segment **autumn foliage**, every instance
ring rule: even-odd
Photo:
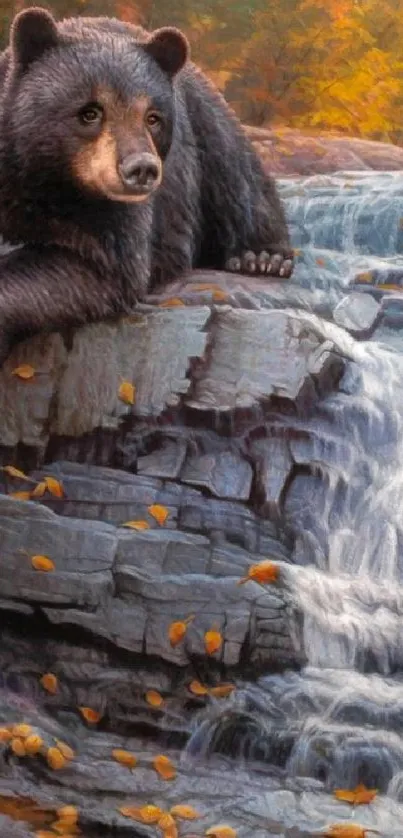
[[[52,0],[47,5],[59,16],[108,14],[153,28],[168,24],[179,26],[185,31],[191,43],[193,57],[218,85],[244,121],[260,126],[271,123],[311,130],[334,130],[347,134],[403,143],[403,20],[401,0],[292,0],[192,0],[141,0],[118,2],[111,0]],[[27,0],[12,5],[3,2],[2,40],[5,44],[10,20],[15,11],[32,4]]]

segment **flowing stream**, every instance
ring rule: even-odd
[[[384,836],[403,836],[403,325],[386,317],[366,340],[356,340],[329,318],[329,335],[350,359],[338,393],[325,398],[315,419],[299,423],[309,434],[305,455],[313,467],[296,477],[286,497],[286,520],[296,539],[290,575],[294,596],[304,615],[303,632],[308,664],[300,673],[270,674],[239,691],[225,717],[201,719],[190,742],[189,752],[225,751],[232,732],[238,757],[281,769],[286,784],[305,777],[310,789],[318,782],[330,792],[362,783],[381,792],[375,803],[355,811],[353,821],[379,829]],[[312,292],[313,309],[326,296],[333,311],[351,289],[351,283],[358,274],[378,276],[386,284],[398,285],[403,272],[403,174],[369,172],[310,177],[281,183],[295,246],[301,250],[294,281]],[[307,829],[320,829],[323,815],[308,805],[298,825]],[[331,801],[326,815],[336,821],[348,817],[348,806]],[[385,292],[398,308],[400,291]],[[374,288],[374,299],[381,293]]]

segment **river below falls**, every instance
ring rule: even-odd
[[[323,400],[315,422],[309,421],[310,432],[315,431],[315,442],[309,453],[317,468],[317,478],[302,475],[294,481],[286,501],[285,516],[296,537],[293,560],[299,566],[294,594],[304,614],[304,642],[309,664],[300,673],[270,674],[238,690],[231,709],[239,721],[237,759],[281,766],[287,789],[304,781],[304,789],[315,789],[315,782],[329,791],[325,814],[309,802],[301,812],[296,833],[288,810],[278,820],[279,834],[297,835],[320,829],[324,820],[348,820],[350,807],[331,801],[330,791],[362,783],[381,792],[373,804],[356,808],[351,820],[380,830],[383,836],[403,836],[403,322],[385,319],[366,340],[357,340],[333,321],[333,313],[351,291],[356,275],[381,277],[384,285],[396,285],[403,272],[403,175],[399,173],[359,172],[286,180],[280,183],[299,261],[292,282],[307,290],[313,311],[328,305],[328,334],[350,359],[338,393]],[[222,720],[207,719],[196,727],[187,749],[200,755],[226,748]],[[236,732],[236,722],[228,716],[228,729]],[[399,306],[399,290],[392,290]],[[363,287],[363,306],[368,291]],[[380,298],[374,287],[372,299]]]

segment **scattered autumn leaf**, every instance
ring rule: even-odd
[[[51,824],[52,828],[54,832],[67,838],[72,838],[75,836],[80,834],[81,832],[77,825],[67,820],[62,819],[58,819]]]
[[[32,482],[30,478],[22,471],[18,469],[11,465],[2,466],[1,470],[5,472],[8,476],[29,481]]]
[[[159,755],[153,759],[153,766],[156,771],[162,779],[166,780],[170,780],[176,778],[176,770],[169,758],[163,755]]]
[[[216,288],[213,292],[212,297],[214,301],[223,301],[227,299],[228,298],[228,294],[224,291],[222,289]]]
[[[66,805],[57,809],[57,814],[58,818],[66,823],[68,822],[71,824],[76,824],[78,820],[78,811],[76,807],[72,805]]]
[[[31,497],[36,498],[42,497],[44,494],[46,490],[47,486],[45,480],[38,482],[37,486],[33,489],[31,493]]]
[[[163,526],[167,519],[169,515],[169,511],[165,506],[158,504],[154,504],[150,506],[149,505],[148,510],[149,514],[155,519],[160,526]]]
[[[184,638],[187,630],[188,625],[194,620],[194,615],[187,617],[184,621],[175,621],[170,624],[168,634],[171,646],[174,647],[178,645]]]
[[[231,684],[223,684],[216,686],[209,689],[209,694],[214,697],[219,698],[223,698],[227,697],[233,693],[236,689],[235,685]]]
[[[78,709],[84,719],[88,722],[94,724],[98,723],[102,717],[101,713],[89,707],[85,706],[79,706]]]
[[[187,820],[195,820],[202,817],[192,806],[188,805],[183,805],[179,804],[171,807],[170,812],[171,815],[180,819]]]
[[[12,731],[13,736],[20,737],[24,739],[31,735],[33,732],[32,726],[28,724],[24,723],[20,723],[13,726]]]
[[[46,758],[49,766],[54,770],[60,770],[66,766],[66,760],[60,750],[56,747],[49,747],[46,754]]]
[[[129,751],[121,749],[114,749],[112,752],[112,756],[116,761],[125,766],[129,768],[134,768],[137,763],[137,758],[134,754]]]
[[[31,499],[31,492],[29,491],[17,491],[15,492],[9,493],[8,497],[11,497],[15,499],[26,501]]]
[[[40,752],[43,745],[43,740],[39,734],[33,733],[24,740],[24,745],[27,755],[33,756]]]
[[[34,569],[38,571],[47,572],[53,571],[55,569],[55,565],[53,561],[49,558],[45,556],[41,555],[35,555],[31,557],[31,563]]]
[[[206,687],[200,682],[196,680],[192,680],[188,687],[189,691],[195,695],[199,696],[203,696],[208,694],[208,688]]]
[[[5,727],[0,727],[0,742],[9,742],[13,735],[10,729],[9,729]]]
[[[322,267],[323,266],[325,265],[325,260],[321,257],[319,257],[315,259],[317,265]]]
[[[270,560],[263,560],[263,561],[250,566],[248,570],[247,575],[239,580],[238,585],[243,584],[248,581],[254,581],[260,584],[269,584],[277,581],[279,573],[278,565]]]
[[[341,823],[337,824],[334,824],[327,827],[325,832],[322,833],[325,838],[364,838],[371,833],[380,835],[379,831],[375,829],[351,823]]]
[[[182,307],[185,305],[183,301],[179,298],[170,298],[160,303],[159,302],[159,307]]]
[[[139,807],[129,806],[119,807],[119,812],[125,817],[138,821],[144,822],[141,814],[141,810]]]
[[[56,741],[56,745],[57,747],[61,752],[65,759],[70,761],[74,759],[75,755],[75,754],[72,748],[65,742],[61,740],[57,739]]]
[[[224,824],[218,824],[220,825],[213,826],[208,829],[205,834],[207,836],[210,838],[236,838],[237,834],[236,830],[229,826]]]
[[[12,370],[12,374],[24,380],[28,380],[33,378],[35,374],[35,369],[31,365],[27,364],[22,364]]]
[[[57,694],[58,688],[58,680],[56,676],[52,673],[46,673],[40,678],[40,682],[43,688],[49,693],[53,695]]]
[[[216,628],[212,627],[213,628],[205,633],[204,637],[205,649],[208,655],[212,655],[219,651],[221,647],[223,642],[223,638],[220,632]]]
[[[148,690],[145,695],[145,699],[149,705],[153,707],[158,707],[156,708],[163,706],[164,700],[160,693],[155,690]]]
[[[150,528],[150,526],[147,521],[141,520],[136,520],[138,521],[132,520],[134,521],[129,521],[122,524],[121,526],[124,527],[131,528],[137,530],[145,530]]]
[[[25,747],[24,740],[20,738],[13,738],[11,741],[10,746],[14,754],[19,757],[23,757],[26,756],[26,752]]]
[[[175,825],[175,821],[171,813],[164,812],[158,821],[158,825],[161,830],[165,831],[170,829]]]
[[[119,387],[118,393],[120,400],[128,404],[133,405],[135,401],[135,388],[133,384],[128,381],[123,381]]]
[[[121,814],[134,820],[149,824],[157,823],[163,814],[163,810],[156,806],[152,805],[146,805],[140,808],[132,806],[120,807],[119,810]]]
[[[353,805],[357,805],[368,804],[373,801],[377,794],[377,789],[368,789],[364,784],[358,784],[354,790],[339,789],[334,792],[334,796],[341,801],[347,802]]]
[[[55,838],[55,834],[53,831],[45,830],[40,830],[35,832],[35,838]]]
[[[64,490],[62,484],[58,480],[50,476],[46,476],[44,480],[46,487],[51,494],[56,497],[60,498],[64,497]]]

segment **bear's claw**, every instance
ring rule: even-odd
[[[226,270],[230,272],[264,276],[274,276],[283,278],[287,278],[291,276],[293,269],[293,256],[292,252],[283,253],[262,251],[257,254],[252,251],[245,251],[241,257],[232,257],[227,260],[226,266]]]

